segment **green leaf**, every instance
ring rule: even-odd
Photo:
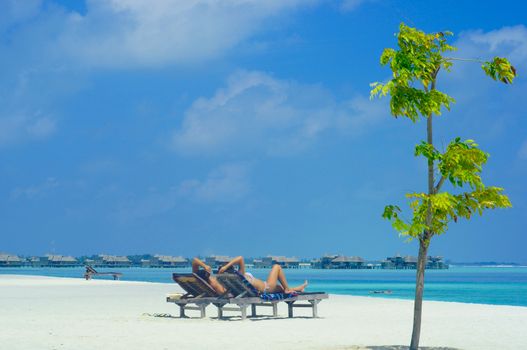
[[[442,156],[440,152],[436,150],[434,146],[422,140],[421,144],[417,145],[415,148],[415,156],[417,156],[421,155],[428,159],[429,160],[434,161],[440,159],[441,159]]]
[[[483,63],[482,68],[486,74],[496,81],[500,81],[506,84],[512,83],[517,74],[515,67],[511,65],[509,61],[505,58],[498,57],[494,57],[492,61],[488,61]]]
[[[394,205],[387,205],[384,210],[383,214],[382,215],[383,218],[391,220],[391,219],[396,218],[401,211],[401,210],[398,206]]]
[[[460,141],[462,140],[458,137],[447,146],[446,152],[439,157],[438,167],[441,174],[450,181],[453,186],[462,187],[465,183],[474,189],[483,188],[484,186],[480,176],[482,170],[482,166],[486,163],[489,155],[478,148],[478,145],[472,140]]]

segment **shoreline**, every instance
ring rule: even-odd
[[[0,275],[0,307],[2,311],[0,341],[8,349],[81,349],[107,348],[128,350],[177,348],[182,349],[270,349],[280,350],[365,349],[374,346],[399,346],[408,342],[410,337],[413,301],[404,299],[382,298],[331,294],[329,299],[319,303],[319,319],[309,318],[309,310],[300,310],[294,319],[287,318],[287,309],[284,303],[279,304],[278,319],[266,316],[242,321],[237,316],[222,320],[217,320],[215,307],[208,307],[207,318],[178,319],[178,307],[164,300],[167,294],[181,291],[176,284],[135,281],[92,280],[22,275]],[[524,325],[527,321],[527,307],[433,301],[424,301],[422,343],[424,347],[483,350],[488,349],[521,349],[527,342]],[[195,317],[198,313],[190,311],[189,315]]]
[[[99,279],[95,278],[91,280],[86,283],[95,283],[99,282],[108,283],[140,285],[154,285],[171,286],[177,289],[180,287],[174,282],[154,282],[146,281],[120,280],[116,281],[107,279]],[[85,279],[81,277],[73,277],[33,275],[24,275],[6,274],[4,275],[0,274],[0,282],[3,276],[7,276],[22,280],[26,279],[34,281],[41,279],[50,279],[71,280],[76,281],[80,280],[84,281]],[[511,307],[527,309],[527,306],[502,304],[491,304],[467,302],[437,300],[423,299],[428,303],[435,303],[462,304],[488,306]],[[409,301],[413,302],[414,299],[393,297],[387,297],[380,294],[376,296],[370,295],[358,295],[334,293],[327,293],[331,296],[337,296],[358,298],[375,299],[397,300],[402,301]],[[181,289],[177,292],[182,291]]]
[[[413,301],[413,290],[411,295],[400,295],[400,290],[398,295],[378,293],[379,294],[372,293],[373,290],[395,290],[397,293],[397,288],[398,284],[389,285],[379,289],[374,287],[366,293],[354,293],[335,290],[327,289],[322,285],[314,283],[308,288],[326,291],[330,294],[337,295],[363,297],[378,299],[399,300]],[[445,300],[437,296],[437,291],[435,293],[429,291],[433,296],[427,295],[425,290],[425,301],[433,301],[449,303],[471,304],[478,305],[484,305],[511,306],[527,308],[524,300],[516,303],[512,302],[489,302],[458,300]],[[10,273],[2,273],[2,269],[0,269],[0,276],[30,276],[39,277],[62,278],[68,278],[84,280],[83,276],[61,276],[30,274],[14,274],[12,269]],[[158,281],[154,280],[146,281],[135,279],[126,279],[127,275],[123,281],[123,278],[120,282],[158,283],[168,285],[176,285],[168,276],[170,275],[167,270],[167,278],[162,281]],[[434,282],[428,281],[424,288],[433,288]],[[356,287],[361,285],[361,283],[353,282],[350,286]],[[165,269],[153,269],[157,272],[161,271],[165,272]],[[59,271],[67,268],[63,267],[64,268],[57,268]],[[308,278],[310,277],[304,277],[303,275],[302,280]],[[414,283],[407,282],[409,283],[414,287]],[[325,271],[329,271],[330,274],[332,270],[323,270]],[[187,273],[187,268],[183,270]],[[143,268],[149,270],[152,268]],[[25,270],[27,271],[33,268],[27,269]]]

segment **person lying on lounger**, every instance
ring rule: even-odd
[[[268,276],[266,281],[261,280],[256,278],[250,273],[245,270],[245,265],[243,257],[240,256],[233,259],[228,263],[219,269],[217,273],[223,273],[227,272],[235,266],[238,266],[238,272],[244,275],[245,277],[258,291],[266,293],[284,293],[303,292],[308,284],[307,279],[303,284],[294,287],[290,287],[287,282],[284,272],[281,266],[277,264],[274,264]]]
[[[226,290],[217,280],[216,278],[211,275],[212,271],[211,267],[196,257],[192,262],[192,272],[196,274],[203,279],[208,282],[213,289],[219,294],[225,294]]]

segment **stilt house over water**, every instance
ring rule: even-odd
[[[39,260],[41,260],[41,266],[58,267],[70,267],[81,266],[80,262],[75,258],[71,256],[53,255],[49,254]]]
[[[187,258],[180,256],[175,256],[156,255],[151,259],[149,261],[149,267],[172,268],[184,268],[192,266],[190,262]]]
[[[22,266],[23,262],[23,260],[16,255],[9,254],[5,253],[0,253],[0,267],[17,267]]]

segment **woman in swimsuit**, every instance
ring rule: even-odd
[[[212,268],[196,257],[192,262],[192,272],[196,274],[203,279],[208,282],[213,289],[220,295],[226,292],[225,288],[219,283],[215,277],[211,276]]]
[[[290,287],[287,282],[285,275],[281,266],[277,264],[273,265],[266,281],[255,278],[252,274],[246,271],[243,257],[240,256],[233,259],[228,263],[219,269],[217,273],[224,273],[236,266],[238,266],[238,272],[244,275],[249,282],[260,292],[275,293],[282,293],[303,292],[309,283],[306,280],[303,284],[294,287]]]

